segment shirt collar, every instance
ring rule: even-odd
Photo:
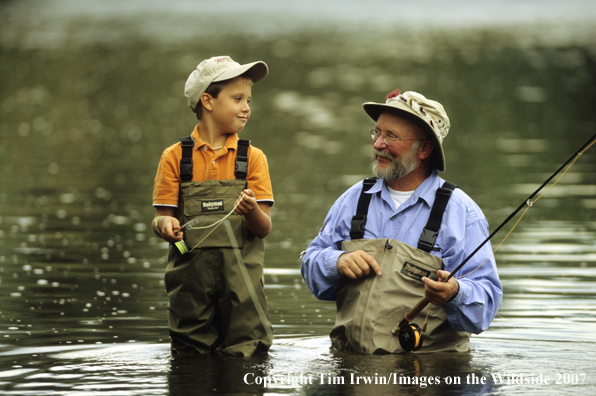
[[[408,201],[414,203],[421,199],[430,207],[431,207],[434,201],[437,189],[440,188],[443,183],[442,179],[439,178],[437,170],[433,170],[430,176],[423,181],[416,189],[413,195]],[[388,202],[392,202],[392,201],[389,195],[388,188],[384,180],[380,179],[366,192],[372,194],[381,192],[381,197]]]
[[[191,135],[192,140],[193,138],[194,146],[195,150],[199,150],[208,143],[201,140],[199,133],[199,125],[197,124]],[[238,144],[238,134],[232,133],[228,135],[225,143],[225,147],[229,150],[237,150]]]
[[[435,198],[437,189],[440,188],[443,183],[441,179],[439,178],[437,170],[433,170],[430,176],[426,179],[421,184],[415,191],[414,195],[414,199],[417,200],[420,198],[426,202],[429,207],[434,203]]]

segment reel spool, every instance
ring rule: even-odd
[[[176,242],[175,245],[178,249],[182,255],[183,255],[189,252],[188,246],[185,243],[183,239],[182,241]]]
[[[422,346],[423,342],[422,335],[422,329],[416,324],[411,323],[401,327],[399,331],[398,338],[401,346],[403,350],[407,352],[419,350]]]

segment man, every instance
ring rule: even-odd
[[[462,191],[440,179],[437,172],[445,172],[445,159],[442,143],[451,125],[442,105],[415,92],[390,93],[385,104],[369,102],[363,105],[365,111],[376,123],[371,132],[373,143],[372,169],[378,179],[368,179],[351,187],[333,205],[320,232],[304,253],[302,260],[302,274],[311,291],[320,299],[337,301],[337,318],[330,335],[334,348],[364,353],[401,353],[405,350],[391,330],[423,296],[431,303],[416,320],[424,322],[420,352],[469,350],[470,333],[479,333],[487,329],[501,304],[502,291],[490,245],[486,244],[446,283],[449,274],[488,237],[488,224],[479,207]],[[435,200],[437,208],[429,221]]]

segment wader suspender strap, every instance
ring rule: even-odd
[[[194,143],[191,137],[187,136],[180,139],[182,148],[182,157],[180,161],[180,170],[181,180],[184,182],[193,180],[193,167],[192,154],[194,147]],[[251,142],[245,139],[238,139],[238,145],[235,168],[235,175],[236,179],[245,179],[247,175],[248,165],[248,160],[247,156],[248,148]]]
[[[434,248],[435,243],[442,221],[443,214],[453,191],[457,186],[449,182],[445,182],[441,188],[437,189],[436,196],[428,221],[418,242],[417,248],[424,251],[429,252],[432,250],[437,251],[440,249]]]
[[[428,221],[418,242],[418,249],[428,252],[432,250],[438,250],[434,246],[442,221],[443,214],[453,190],[458,187],[450,182],[445,182],[441,188],[437,189],[436,196]],[[374,177],[363,180],[363,188],[358,202],[356,215],[352,219],[351,223],[350,238],[353,240],[363,238],[368,209],[372,195],[364,193],[375,184],[378,179]]]
[[[372,196],[373,195],[364,193],[367,191],[377,182],[378,178],[373,177],[363,180],[363,187],[359,199],[356,214],[352,217],[351,223],[350,238],[353,240],[358,239],[362,239],[364,235],[365,224],[369,206]]]
[[[247,156],[248,148],[251,142],[250,140],[242,139],[238,139],[238,146],[236,158],[235,175],[236,179],[246,179],[247,175],[248,167],[248,160]]]
[[[192,152],[194,148],[194,143],[191,137],[189,136],[180,139],[182,147],[182,157],[180,161],[180,174],[182,182],[191,181],[193,177],[193,169]]]

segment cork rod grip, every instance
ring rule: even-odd
[[[396,326],[392,332],[395,334],[399,331],[399,329],[413,321],[415,318],[429,303],[427,299],[423,297],[422,299],[417,302],[415,306],[410,309],[404,316],[404,319]]]

